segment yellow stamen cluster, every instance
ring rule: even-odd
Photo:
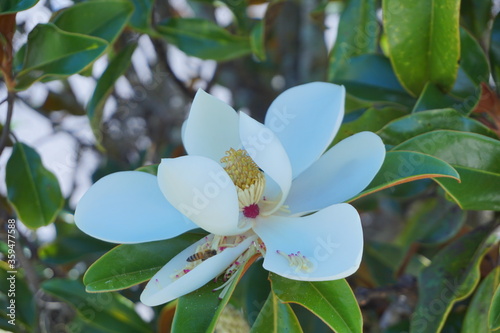
[[[236,150],[231,148],[221,160],[221,163],[225,164],[224,168],[237,188],[240,209],[258,203],[262,197],[265,186],[265,178],[263,173],[245,150],[241,149]]]

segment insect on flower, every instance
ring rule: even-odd
[[[213,249],[209,249],[204,251],[198,252],[190,256],[185,260],[188,262],[193,262],[199,260],[203,261],[217,254],[217,251]]]

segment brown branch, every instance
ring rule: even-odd
[[[166,70],[168,74],[173,80],[178,87],[188,98],[193,99],[195,95],[195,92],[187,87],[174,73],[168,61],[168,56],[165,47],[159,40],[151,38],[153,44],[159,60],[159,64]]]
[[[10,125],[12,117],[13,111],[14,102],[15,98],[15,94],[11,92],[9,92],[7,98],[7,116],[6,121],[1,134],[0,141],[0,155],[2,154],[3,150],[7,144],[7,141],[10,130]]]

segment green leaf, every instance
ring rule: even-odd
[[[154,0],[131,0],[134,6],[134,10],[131,18],[129,23],[131,27],[140,32],[150,34],[156,35],[156,32],[153,31],[151,27],[151,18]]]
[[[388,107],[382,109],[368,108],[357,120],[342,124],[331,145],[334,145],[344,139],[362,131],[370,131],[375,132],[391,121],[405,115],[407,112],[397,109]]]
[[[251,48],[249,38],[240,36],[233,35],[213,22],[207,20],[195,18],[173,18],[159,24],[157,27],[158,32],[170,43],[174,45],[187,54],[193,56],[203,59],[211,59],[219,61],[229,60],[241,57],[251,53]]]
[[[495,82],[500,82],[500,14],[496,14],[498,15],[495,17],[493,25],[491,29],[490,44],[489,54],[491,67],[491,71]],[[496,83],[497,92],[498,94],[500,91],[500,85]]]
[[[110,293],[90,294],[85,292],[85,288],[79,281],[62,279],[52,279],[44,282],[41,287],[44,291],[62,299],[74,307],[77,312],[81,316],[88,322],[99,328],[110,330],[111,326],[115,332],[152,332],[150,328],[139,316],[134,309],[134,305],[131,301],[117,293]]]
[[[260,61],[264,61],[266,59],[265,42],[265,28],[264,21],[262,20],[257,22],[253,28],[250,35],[250,43],[253,53]]]
[[[368,54],[370,55],[363,55],[351,58],[349,65],[339,69],[332,83],[345,85],[347,93],[352,95],[362,100],[377,102],[391,102],[410,107],[414,105],[415,101],[404,89],[398,81],[392,69],[388,59],[380,55]]]
[[[385,243],[381,243],[372,241],[369,241],[364,245],[364,249],[362,262],[366,265],[374,282],[379,286],[384,286],[388,284],[393,284],[397,282],[395,275],[395,273],[404,258],[405,251],[401,246]]]
[[[157,172],[159,164],[151,164],[153,165],[142,166],[136,169],[136,171],[139,171],[151,174],[155,176],[157,175]]]
[[[47,225],[53,222],[64,203],[58,181],[54,175],[43,166],[41,159],[37,152],[30,147],[22,143],[15,143],[12,154],[7,163],[6,170],[6,179],[8,198],[11,203],[14,207],[19,218],[27,227],[34,229]]]
[[[112,44],[126,25],[131,15],[134,8],[128,0],[94,0],[94,1],[78,3],[59,12],[51,22],[59,28],[67,32],[83,34],[103,39]]]
[[[289,304],[283,303],[277,298],[275,294],[271,292],[253,326],[250,333],[273,333],[288,332],[292,333],[297,332],[303,332],[296,316]]]
[[[349,59],[355,56],[371,53],[375,53],[377,49],[377,43],[379,32],[379,27],[376,14],[376,0],[350,0],[341,15],[335,44],[329,56],[328,80],[332,81],[336,79],[336,74],[341,67],[349,66],[350,61]]]
[[[488,325],[488,320],[489,314],[495,314],[495,312],[490,310],[495,291],[498,287],[500,282],[500,267],[497,267],[491,271],[485,279],[481,283],[477,289],[470,303],[463,322],[462,333],[487,332],[494,329],[491,325]],[[500,316],[500,312],[496,312],[496,317]]]
[[[83,281],[88,292],[97,292],[118,290],[130,287],[148,280],[172,258],[203,236],[199,234],[187,233],[180,236],[166,240],[136,244],[129,244],[119,245],[104,255],[88,268],[84,276]]]
[[[15,319],[16,324],[20,326],[24,326],[33,330],[36,324],[36,310],[35,299],[24,277],[18,271],[14,273],[7,263],[2,261],[0,264],[0,278],[2,282],[0,285],[0,305],[2,310],[6,311],[7,316],[7,320]],[[11,305],[9,300],[15,300],[14,318],[8,315],[11,310],[6,308]]]
[[[136,48],[137,44],[134,43],[127,46],[110,61],[106,69],[98,80],[93,94],[86,107],[88,118],[89,118],[91,127],[98,142],[100,142],[102,137],[101,132],[101,124],[103,111],[106,100],[113,91],[115,82],[124,74],[129,67],[131,62],[131,58]]]
[[[419,202],[410,212],[408,221],[405,226],[397,241],[399,244],[408,246],[415,242],[427,244],[438,244],[447,241],[456,235],[463,225],[465,221],[465,212],[453,203],[447,202],[440,198],[430,198]]]
[[[484,125],[477,121],[462,115],[453,109],[440,109],[420,112],[403,117],[391,122],[377,132],[385,144],[390,145],[397,145],[418,135],[440,129],[444,129],[468,132],[472,132],[488,136],[492,138],[496,138],[496,134]]]
[[[419,179],[442,177],[453,178],[449,181],[455,182],[459,179],[459,175],[454,168],[444,161],[429,155],[407,151],[392,151],[387,153],[383,165],[373,180],[364,191],[348,201],[352,201],[366,195],[397,185]]]
[[[462,0],[460,5],[461,23],[464,27],[471,31],[474,36],[479,40],[483,40],[484,35],[488,28],[490,22],[492,18],[492,0]]]
[[[444,248],[433,257],[430,265],[421,271],[418,278],[419,284],[419,299],[414,313],[411,319],[411,332],[440,332],[446,318],[454,303],[467,297],[474,289],[480,279],[479,265],[482,258],[499,240],[500,235],[489,227],[478,228],[458,239]]]
[[[489,80],[490,71],[488,61],[481,46],[471,34],[466,29],[460,28],[460,44],[461,52],[460,65],[457,77],[451,93],[462,98],[469,98],[473,95],[480,93],[479,85],[483,82],[488,82]]]
[[[428,82],[425,86],[418,99],[412,111],[414,113],[429,110],[445,108],[455,108],[459,109],[459,106],[461,106],[461,102],[455,98],[449,95],[442,92],[434,83]]]
[[[496,330],[500,329],[500,287],[497,283],[496,290],[492,299],[491,304],[489,311],[489,325],[490,329],[495,330]],[[497,277],[497,281],[498,281],[498,275]],[[498,266],[497,269],[498,271]]]
[[[32,7],[36,4],[37,4],[39,0],[2,0],[2,2],[0,2],[0,16],[5,14],[14,13],[26,10]]]
[[[408,140],[397,146],[392,150],[406,150],[424,153],[434,156],[448,163],[456,169],[460,175],[461,183],[445,179],[435,179],[461,208],[479,210],[500,210],[500,193],[497,188],[500,183],[500,141],[479,134],[446,130],[439,130],[420,135]]]
[[[211,281],[201,288],[179,298],[172,326],[172,332],[214,332],[217,322],[225,307],[228,303],[240,278],[244,272],[244,269],[239,269],[233,276],[233,280],[227,285],[222,298],[221,297],[222,289],[215,290],[223,285],[226,281]]]
[[[361,312],[353,293],[348,283],[344,279],[320,282],[298,281],[287,279],[270,272],[270,277],[273,293],[283,302],[300,304],[312,312],[321,319],[333,330],[344,333],[353,332],[362,332],[362,319]]]
[[[32,30],[28,36],[27,47],[23,67],[16,77],[17,83],[16,88],[20,90],[28,87],[34,82],[45,78],[49,79],[62,78],[75,74],[83,70],[97,59],[105,50],[108,44],[103,39],[63,31],[52,24],[39,24]]]
[[[383,0],[384,27],[387,34],[389,50],[392,65],[402,85],[410,92],[415,95],[419,95],[428,81],[435,83],[445,91],[450,90],[457,76],[458,62],[460,55],[459,42],[459,14],[460,0],[445,0],[437,1],[431,0],[413,1]]]

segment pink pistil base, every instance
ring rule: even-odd
[[[255,218],[259,215],[260,211],[259,206],[256,204],[252,204],[243,208],[243,215],[248,218]]]

